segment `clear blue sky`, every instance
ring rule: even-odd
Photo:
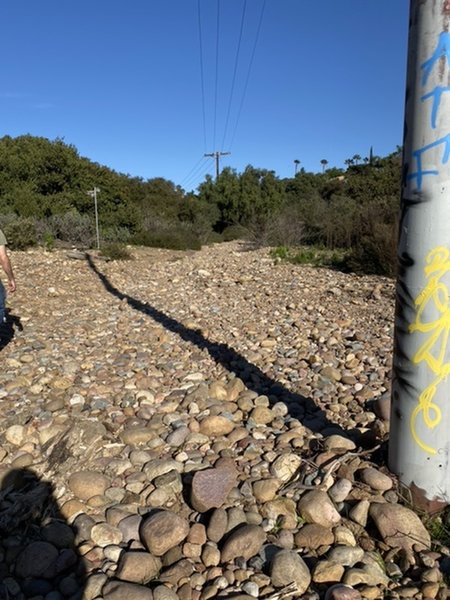
[[[207,172],[214,174],[214,160],[201,158],[205,152],[231,151],[220,163],[242,171],[247,164],[275,171],[281,177],[293,176],[295,158],[308,170],[320,171],[320,160],[326,158],[331,166],[343,166],[343,160],[356,154],[367,156],[371,145],[378,156],[392,152],[402,139],[409,0],[246,0],[199,0],[181,0],[16,0],[3,3],[1,10],[0,41],[2,64],[0,83],[0,136],[30,134],[54,139],[59,137],[76,146],[81,155],[119,171],[146,178],[165,177],[188,189],[195,188]],[[203,50],[200,54],[200,30]]]

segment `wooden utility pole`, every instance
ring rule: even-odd
[[[231,154],[231,152],[225,152],[215,151],[217,152],[203,154],[206,157],[211,157],[215,158],[216,166],[216,180],[218,179],[219,175],[219,164],[220,156],[227,155]]]
[[[95,218],[96,234],[97,248],[99,251],[100,247],[99,224],[98,217],[97,195],[100,191],[100,189],[94,186],[95,187],[91,190],[87,191],[87,194],[94,198],[94,203]]]

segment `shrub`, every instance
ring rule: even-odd
[[[200,242],[193,232],[180,228],[174,228],[157,231],[149,230],[139,232],[132,237],[130,242],[137,245],[170,249],[177,250],[185,250],[189,249],[200,250],[201,246]]]
[[[46,251],[51,251],[54,249],[55,243],[55,239],[52,233],[48,231],[46,231],[42,236],[42,243]]]
[[[11,220],[5,224],[3,229],[9,245],[11,249],[23,250],[36,245],[37,243],[37,235],[36,224],[33,218],[29,217],[28,218],[16,217],[15,219]]]
[[[78,213],[75,209],[64,214],[54,215],[50,218],[50,224],[58,239],[85,247],[92,247],[95,239],[95,227],[93,219],[87,215]]]
[[[347,255],[345,250],[330,250],[322,247],[314,246],[308,246],[297,248],[289,248],[285,246],[279,246],[271,251],[271,256],[276,259],[281,260],[286,260],[294,264],[305,264],[320,267],[325,267],[343,270],[348,270],[346,266],[346,261]]]
[[[130,260],[132,257],[130,253],[126,247],[122,244],[117,242],[109,242],[102,245],[101,250],[101,255],[108,258],[112,260]]]
[[[272,250],[270,254],[274,258],[283,260],[288,259],[289,255],[289,250],[290,249],[285,246],[278,246],[278,247]]]
[[[372,231],[364,236],[360,241],[356,248],[352,251],[346,262],[349,268],[357,273],[373,274],[384,275],[390,277],[394,277],[396,273],[397,259],[397,228],[396,224],[375,223],[372,228]]]
[[[272,217],[268,220],[269,228],[269,238],[268,240],[271,245],[286,246],[284,247],[294,246],[298,246],[305,241],[305,227],[302,215],[298,207],[293,205],[287,205],[277,214]]]
[[[205,241],[206,244],[221,243],[224,241],[223,236],[217,232],[213,231],[210,231],[208,235],[206,240]]]
[[[230,241],[247,238],[249,233],[248,229],[238,224],[233,224],[235,225],[230,225],[225,228],[222,233],[223,241]]]
[[[100,237],[103,242],[116,242],[120,244],[127,244],[131,238],[131,234],[128,228],[124,227],[107,227],[101,229],[100,233]]]

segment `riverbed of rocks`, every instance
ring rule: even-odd
[[[392,351],[394,285],[392,281],[276,262],[266,249],[252,249],[239,242],[210,246],[197,253],[133,248],[131,261],[106,261],[92,252],[35,250],[11,254],[19,289],[9,300],[10,320],[2,335],[0,394],[0,597],[7,599],[204,600],[235,597],[241,600],[295,598],[337,600],[392,598],[448,598],[449,548],[435,540],[404,498],[386,464],[386,441],[389,430],[389,392]]]

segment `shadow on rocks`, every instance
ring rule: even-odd
[[[2,350],[11,342],[15,335],[15,329],[18,329],[19,331],[23,331],[23,327],[20,320],[20,317],[11,314],[9,309],[6,309],[6,321],[4,324],[0,324],[0,351]]]
[[[179,335],[181,339],[191,343],[201,350],[206,350],[213,359],[242,380],[246,387],[260,395],[267,395],[271,403],[282,401],[287,405],[290,416],[299,420],[313,432],[318,432],[328,435],[332,433],[347,436],[354,432],[344,431],[338,424],[331,422],[312,399],[293,392],[269,377],[261,370],[225,343],[214,342],[207,339],[197,330],[188,329],[175,319],[147,303],[142,302],[117,289],[97,267],[90,255],[86,253],[86,259],[90,268],[98,277],[107,291],[122,301],[126,301],[131,308],[151,318],[170,331]]]
[[[0,494],[0,600],[20,600],[27,598],[60,599],[81,600],[85,583],[85,569],[81,558],[75,546],[75,531],[68,525],[60,512],[54,496],[52,484],[42,480],[31,470],[25,468],[10,470],[2,480]]]

